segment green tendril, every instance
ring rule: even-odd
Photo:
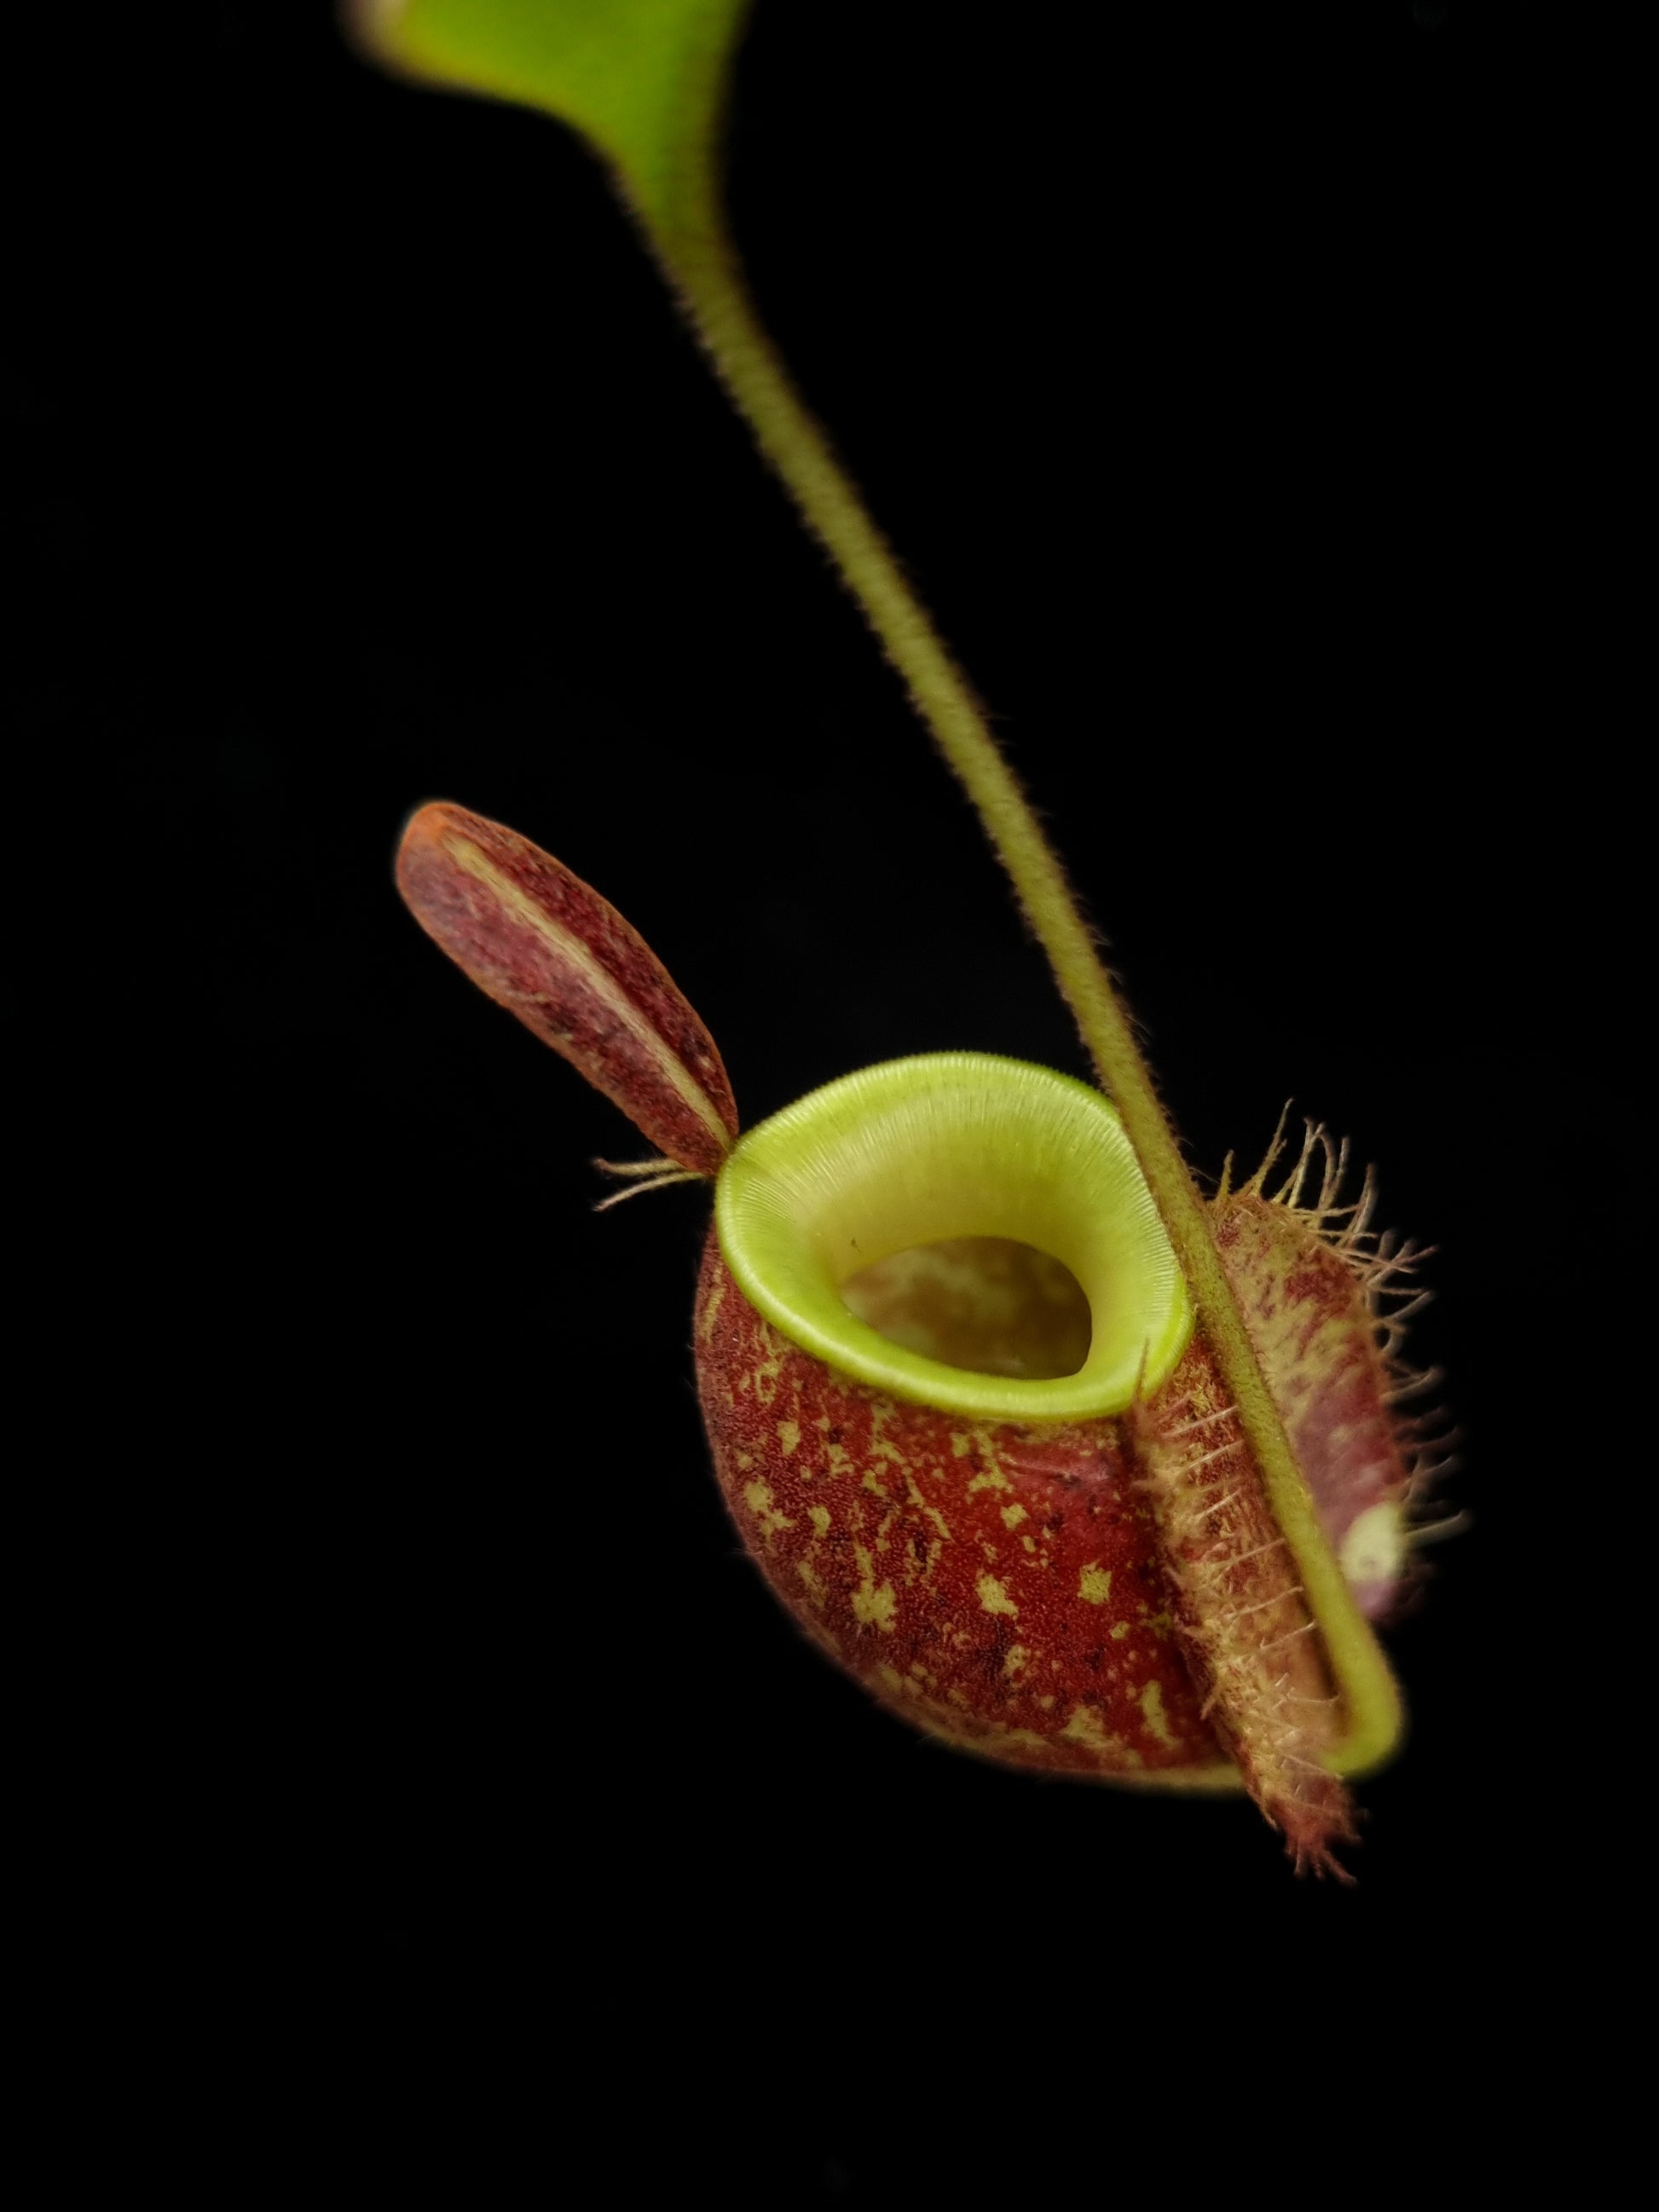
[[[976,811],[1070,1008],[1103,1089],[1116,1105],[1297,1566],[1343,1689],[1351,1725],[1334,1766],[1357,1773],[1384,1757],[1401,1729],[1398,1698],[1385,1662],[1327,1543],[1217,1253],[1207,1210],[1061,865],[990,732],[982,711],[820,426],[805,406],[754,308],[725,219],[719,154],[726,100],[750,0],[352,0],[346,15],[357,40],[380,64],[417,81],[538,106],[577,129],[605,161],[720,380],[810,529],[829,552]]]

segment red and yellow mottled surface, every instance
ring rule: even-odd
[[[978,1422],[899,1402],[846,1378],[787,1340],[745,1302],[709,1235],[700,1279],[695,1332],[700,1394],[719,1480],[745,1544],[780,1599],[815,1641],[889,1710],[951,1744],[1013,1765],[1124,1782],[1198,1786],[1241,1779],[1304,1861],[1330,1866],[1330,1846],[1352,1834],[1346,1794],[1323,1762],[1344,1725],[1319,1636],[1237,1420],[1200,1335],[1163,1392],[1122,1419],[1040,1427]],[[1310,1492],[1328,1538],[1340,1552],[1369,1514],[1397,1511],[1409,1477],[1386,1402],[1389,1377],[1359,1271],[1297,1212],[1246,1192],[1222,1203],[1218,1240],[1279,1412],[1307,1467]]]
[[[958,1746],[1018,1766],[1123,1778],[1174,1769],[1213,1769],[1220,1758],[1178,1638],[1153,1513],[1115,1424],[1099,1422],[1042,1430],[961,1421],[886,1398],[836,1373],[785,1340],[742,1298],[710,1235],[702,1269],[695,1324],[700,1393],[719,1479],[738,1528],[775,1591],[814,1640],[882,1702],[908,1721]]]
[[[1184,1787],[1244,1783],[1304,1863],[1329,1867],[1331,1845],[1352,1834],[1346,1796],[1326,1762],[1345,1726],[1317,1623],[1200,1329],[1162,1391],[1119,1419],[1021,1427],[901,1402],[852,1380],[779,1334],[739,1292],[709,1231],[695,1317],[698,1386],[718,1478],[743,1540],[776,1595],[820,1647],[893,1712],[959,1748],[1047,1772]],[[431,805],[410,821],[398,858],[398,884],[423,927],[486,990],[574,1064],[684,1170],[716,1175],[738,1127],[729,1083],[709,1034],[637,933],[587,884],[516,833],[451,805]],[[1331,1203],[1341,1158],[1311,1129],[1303,1164],[1323,1144],[1331,1169],[1314,1208],[1267,1200],[1261,1175],[1214,1208],[1217,1249],[1325,1535],[1364,1611],[1381,1613],[1400,1579],[1410,1467],[1389,1399],[1401,1389],[1374,1296],[1403,1262],[1372,1249],[1358,1209]]]

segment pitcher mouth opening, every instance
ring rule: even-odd
[[[1191,1306],[1163,1225],[1115,1109],[1096,1091],[1054,1071],[990,1055],[959,1052],[885,1063],[823,1087],[743,1137],[724,1164],[716,1189],[716,1227],[723,1255],[742,1292],[787,1338],[854,1379],[897,1397],[977,1418],[1056,1422],[1120,1413],[1168,1379],[1192,1331]]]
[[[1007,1378],[1050,1380],[1077,1374],[1086,1363],[1092,1336],[1092,1319],[1086,1294],[1066,1263],[1028,1243],[997,1236],[946,1239],[906,1248],[859,1271],[841,1285],[842,1297],[853,1315],[890,1341],[945,1366]]]

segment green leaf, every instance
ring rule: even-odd
[[[577,128],[617,169],[637,213],[665,240],[706,200],[728,70],[750,0],[350,0],[349,21],[360,43],[380,64],[416,79],[542,108]]]

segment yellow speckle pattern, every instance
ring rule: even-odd
[[[1160,1583],[1145,1569],[1152,1519],[1127,1485],[1132,1465],[1115,1432],[1103,1436],[1097,1461],[1091,1437],[969,1423],[952,1430],[898,1402],[873,1404],[860,1388],[824,1380],[726,1288],[721,1324],[744,1328],[715,1376],[704,1368],[699,1383],[723,1485],[757,1561],[808,1635],[890,1707],[957,1749],[1019,1766],[1142,1783],[1208,1749],[1193,1698],[1156,1647]],[[1161,1681],[1164,1702],[1146,1701]]]
[[[783,1364],[781,1354],[775,1352],[772,1356],[757,1364],[752,1371],[752,1379],[756,1397],[762,1405],[769,1406],[775,1399]]]
[[[860,1587],[851,1595],[851,1607],[855,1619],[862,1627],[872,1626],[884,1633],[891,1633],[895,1626],[896,1595],[890,1580],[878,1586],[874,1582],[873,1564],[870,1553],[862,1546],[854,1546],[854,1554],[860,1577]]]
[[[1105,1605],[1109,1596],[1112,1576],[1110,1570],[1102,1568],[1097,1560],[1084,1567],[1080,1573],[1079,1595],[1087,1602],[1097,1606]]]
[[[1097,1710],[1084,1704],[1075,1707],[1060,1733],[1065,1740],[1074,1742],[1120,1766],[1137,1766],[1142,1764],[1139,1755],[1131,1747],[1126,1746],[1106,1729]]]
[[[1141,1692],[1139,1701],[1149,1733],[1164,1747],[1173,1747],[1176,1741],[1169,1728],[1165,1715],[1162,1686],[1156,1680],[1148,1681]]]
[[[770,1486],[763,1480],[755,1480],[745,1485],[744,1495],[763,1534],[769,1539],[796,1525],[793,1517],[783,1513],[776,1508]]]
[[[883,1459],[901,1468],[906,1464],[903,1450],[884,1433],[895,1409],[890,1405],[878,1402],[872,1408],[870,1449],[878,1457]]]
[[[1004,1584],[994,1577],[986,1573],[978,1579],[976,1589],[981,1607],[988,1613],[1016,1616],[1019,1607],[1010,1596]]]
[[[941,1511],[927,1501],[919,1486],[914,1475],[907,1473],[906,1482],[907,1495],[910,1503],[933,1527],[943,1543],[952,1540],[949,1525]]]

